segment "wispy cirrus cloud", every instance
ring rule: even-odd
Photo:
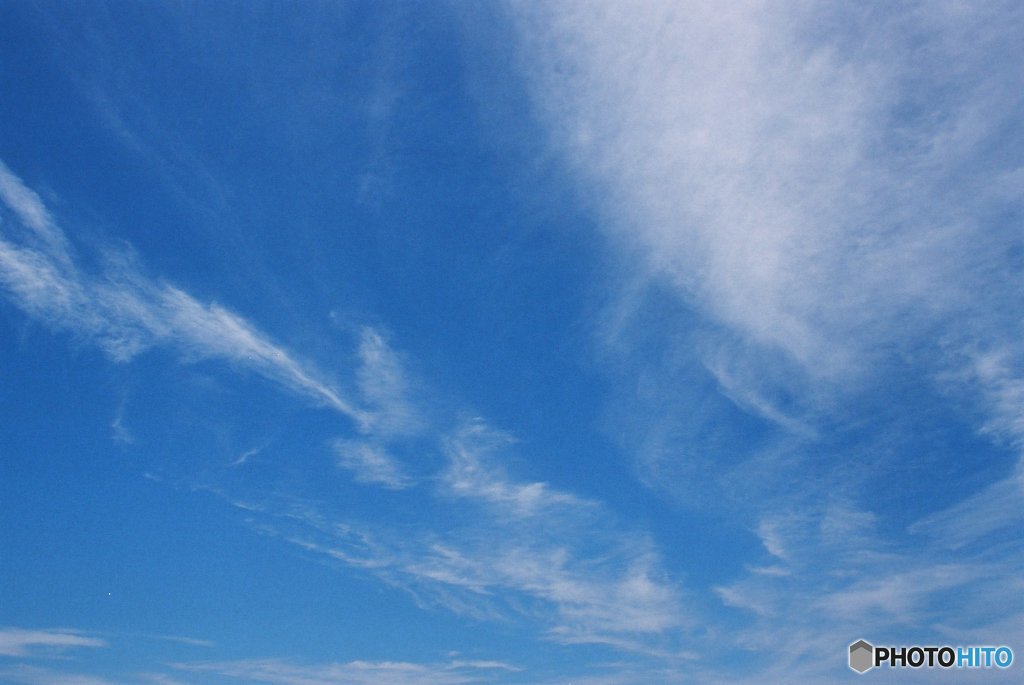
[[[8,626],[0,628],[0,681],[20,685],[138,685],[143,682],[158,685],[185,685],[184,681],[159,672],[159,665],[153,664],[154,672],[112,675],[108,672],[101,676],[89,672],[90,658],[82,650],[101,650],[115,656],[125,650],[125,642],[134,639],[153,640],[209,649],[217,646],[209,641],[184,636],[137,634],[116,634],[105,634],[73,629],[34,629]]]
[[[88,674],[74,673],[24,664],[20,664],[10,667],[0,667],[0,677],[4,678],[6,682],[15,683],[19,685],[124,685],[116,681]]]
[[[556,607],[556,617],[550,635],[566,642],[606,642],[634,648],[641,643],[616,642],[614,636],[656,635],[686,624],[678,591],[659,568],[659,558],[652,543],[633,532],[619,530],[598,503],[588,501],[541,483],[521,483],[507,476],[497,461],[511,443],[511,437],[478,419],[469,421],[445,442],[450,466],[442,476],[443,492],[474,501],[490,516],[464,554],[440,546],[420,569],[440,575],[450,583],[476,587],[501,586],[527,593]],[[605,563],[593,565],[594,558],[605,558]],[[586,543],[574,542],[589,537]],[[505,540],[496,546],[493,540]]]
[[[1013,302],[1023,287],[1014,263],[1001,256],[1021,239],[992,213],[1021,204],[1005,188],[1019,170],[1019,160],[981,157],[984,147],[1019,131],[1012,125],[1020,104],[1020,53],[1009,38],[1021,12],[1007,2],[973,8],[951,1],[934,8],[907,6],[876,13],[793,3],[772,6],[750,1],[723,11],[716,3],[650,3],[639,11],[609,3],[561,3],[556,6],[512,6],[510,12],[522,29],[524,63],[532,79],[539,112],[550,127],[552,141],[585,183],[600,189],[598,204],[613,242],[640,248],[640,270],[669,281],[688,302],[758,345],[781,349],[817,378],[858,377],[878,344],[907,344],[930,327],[973,313],[960,327],[966,336],[1015,330],[993,304]]]
[[[959,549],[973,545],[984,544],[995,535],[1018,532],[1024,520],[1024,471],[1019,466],[1011,475],[962,500],[947,508],[933,513],[914,523],[910,528],[911,532],[931,537],[938,544],[950,549]]]
[[[624,650],[679,658],[679,632],[690,625],[678,586],[665,570],[654,542],[642,532],[621,526],[604,506],[540,482],[523,482],[509,475],[503,464],[515,440],[478,418],[468,419],[439,442],[446,465],[431,480],[407,485],[424,488],[439,519],[457,524],[390,527],[384,522],[361,523],[345,511],[325,511],[327,505],[284,498],[240,505],[259,531],[281,538],[323,558],[374,574],[385,582],[408,591],[423,604],[488,620],[528,620],[538,622],[544,635],[556,642],[604,644]],[[364,472],[366,482],[394,490],[387,478],[370,479]]]
[[[430,427],[421,408],[422,403],[416,401],[411,379],[401,355],[390,345],[381,331],[364,325],[360,330],[354,378],[364,409],[359,427],[360,437],[335,439],[330,443],[339,467],[352,473],[357,482],[380,485],[395,490],[409,488],[414,481],[401,460],[395,456],[394,446],[429,432]]]
[[[362,328],[356,363],[340,372],[357,391],[358,401],[345,400],[334,387],[246,320],[216,304],[204,305],[181,289],[148,278],[130,258],[113,256],[98,273],[88,273],[73,257],[66,260],[5,230],[0,239],[0,281],[15,304],[44,324],[95,342],[116,361],[126,362],[150,346],[163,345],[177,350],[185,359],[216,358],[258,373],[300,396],[335,409],[355,421],[355,435],[330,442],[338,463],[358,482],[392,491],[429,487],[435,502],[461,520],[466,506],[478,514],[468,525],[442,530],[425,524],[413,535],[381,525],[367,529],[340,516],[317,513],[315,501],[303,506],[257,501],[248,493],[229,497],[253,516],[257,530],[268,532],[333,561],[373,573],[431,603],[492,618],[512,615],[540,617],[549,637],[564,642],[600,642],[634,650],[650,649],[644,640],[678,628],[684,622],[677,589],[662,568],[654,543],[641,533],[619,528],[611,515],[598,504],[540,482],[521,482],[510,476],[502,462],[514,439],[479,419],[465,421],[452,432],[426,421],[423,401],[413,389],[403,361],[378,330]],[[36,224],[59,231],[33,193],[11,174],[5,206],[20,225]],[[429,477],[413,478],[391,448],[411,439],[428,445],[441,469]],[[249,451],[233,462],[240,467],[256,452]],[[588,530],[593,524],[604,527],[599,535]]]
[[[392,489],[403,489],[409,487],[413,481],[403,471],[399,462],[387,452],[386,448],[368,441],[358,440],[336,439],[330,444],[337,457],[337,464],[342,468],[350,471],[357,482],[380,485]]]
[[[604,339],[624,359],[623,384],[646,382],[673,412],[680,387],[692,389],[699,367],[738,408],[813,443],[821,423],[856,415],[858,401],[891,392],[891,385],[909,377],[994,411],[1003,424],[1020,414],[1020,373],[985,375],[994,359],[1004,370],[1022,368],[1024,327],[1014,312],[1024,293],[1018,216],[1024,205],[1012,188],[1024,168],[1018,154],[988,155],[985,151],[1019,144],[1023,136],[1016,114],[1022,105],[1024,57],[1011,36],[1024,20],[1013,3],[892,6],[883,11],[800,3],[741,3],[724,11],[717,3],[648,3],[640,10],[609,3],[560,3],[556,6],[508,5],[509,14],[520,29],[521,57],[540,117],[596,212],[611,248],[622,256],[625,288]],[[679,304],[647,311],[667,290]],[[652,317],[662,338],[650,343]],[[1017,398],[1009,412],[992,405]]]
[[[69,332],[99,345],[113,359],[123,363],[153,345],[174,348],[185,358],[219,358],[263,376],[290,391],[335,410],[359,423],[366,417],[363,411],[347,399],[328,381],[297,359],[247,320],[216,303],[204,304],[177,287],[147,277],[133,261],[123,255],[108,255],[102,271],[89,272],[71,257],[67,239],[37,196],[4,166],[0,166],[0,196],[10,213],[0,236],[0,283],[13,303],[48,327]],[[19,225],[32,229],[42,240],[19,237],[14,229]]]
[[[560,511],[574,520],[592,510],[593,504],[564,492],[560,492],[541,482],[519,483],[509,477],[497,457],[516,443],[510,434],[494,429],[484,419],[476,418],[465,421],[455,433],[444,440],[443,449],[448,459],[448,465],[441,477],[441,482],[446,490],[454,496],[475,500],[495,512],[504,513],[516,518],[554,515]]]
[[[44,249],[58,260],[67,264],[70,260],[70,249],[67,239],[56,225],[50,214],[37,194],[25,186],[21,180],[0,160],[0,198],[21,220],[26,228],[30,229],[41,242]]]
[[[1024,605],[1015,589],[1020,585],[1017,570],[1024,559],[1014,543],[979,545],[967,550],[953,550],[940,538],[914,535],[919,524],[911,525],[909,534],[897,545],[881,531],[882,520],[875,514],[834,502],[816,511],[804,510],[763,522],[758,531],[769,558],[749,567],[741,577],[714,589],[725,607],[748,619],[747,626],[731,635],[730,642],[756,655],[756,664],[748,678],[735,673],[726,682],[762,682],[766,678],[784,678],[788,682],[820,682],[845,667],[845,655],[835,649],[860,637],[902,640],[978,643],[987,640],[1009,645],[1020,639]],[[935,682],[955,682],[954,674],[930,673]]]
[[[1021,392],[1024,329],[1018,312],[1024,293],[1020,195],[1024,56],[1014,35],[1024,27],[1024,12],[1012,3],[840,7],[821,3],[649,3],[640,7],[591,2],[506,6],[519,31],[520,55],[538,113],[622,266],[621,287],[601,334],[622,399],[609,414],[636,437],[628,442],[645,483],[742,520],[765,542],[765,558],[750,560],[747,574],[712,589],[753,628],[738,639],[763,660],[756,679],[821,681],[842,655],[826,665],[793,647],[803,637],[827,654],[826,640],[842,644],[850,632],[900,623],[924,632],[932,623],[956,619],[957,625],[1009,625],[1021,607],[944,601],[1013,579],[1019,564]],[[882,477],[929,458],[913,413],[941,406],[993,439],[992,460],[973,459],[990,484],[961,489],[957,474],[933,484],[943,498],[922,497],[911,514],[880,487]],[[937,473],[954,472],[962,456],[950,455],[950,462],[930,461]],[[740,427],[721,399],[755,420]]]
[[[232,682],[269,683],[276,685],[300,685],[413,684],[450,685],[473,682],[496,682],[504,675],[522,672],[522,667],[501,660],[460,658],[458,652],[449,653],[450,659],[424,663],[401,661],[374,661],[356,660],[343,663],[301,663],[282,659],[260,658],[225,661],[206,660],[186,662],[165,660],[162,664],[152,664],[149,671],[98,675],[91,674],[88,662],[79,659],[70,669],[59,663],[40,665],[38,659],[50,656],[61,662],[66,661],[64,651],[74,648],[111,648],[114,654],[123,653],[124,645],[112,645],[81,631],[65,629],[40,630],[6,627],[0,629],[0,657],[16,658],[0,664],[0,681],[25,685],[182,685],[211,677]],[[206,641],[174,636],[135,635],[139,637],[209,648],[216,646]]]
[[[368,409],[364,420],[363,431],[390,439],[404,437],[416,433],[425,428],[425,420],[418,406],[414,401],[411,381],[402,359],[380,331],[364,325],[359,332],[358,365],[355,372],[357,387]]]
[[[58,629],[37,630],[12,627],[0,628],[0,656],[25,656],[57,652],[71,648],[102,648],[107,646],[107,641],[78,631]]]
[[[150,347],[175,349],[183,360],[218,359],[261,376],[288,391],[352,419],[358,437],[339,439],[332,443],[339,465],[351,472],[357,481],[401,489],[413,482],[399,458],[393,457],[393,445],[422,433],[427,426],[402,357],[388,343],[382,332],[366,325],[359,329],[355,363],[335,370],[340,378],[332,378],[302,361],[245,318],[216,303],[202,303],[181,288],[147,276],[133,257],[125,253],[107,253],[98,270],[90,271],[75,257],[71,244],[38,196],[0,161],[0,197],[7,212],[0,233],[0,290],[17,306],[44,325],[98,345],[114,361],[127,362]],[[133,439],[124,422],[122,405],[112,425],[113,439],[127,444]],[[234,461],[236,466],[245,463],[256,451],[249,451]],[[353,389],[354,398],[347,397],[338,388],[339,383]]]
[[[246,682],[269,683],[276,685],[359,685],[451,685],[480,681],[473,675],[473,671],[515,668],[499,662],[488,663],[454,662],[446,664],[425,664],[405,662],[378,662],[356,661],[344,663],[316,664],[298,664],[280,660],[255,660],[179,663],[174,665],[182,671],[200,674],[206,673],[224,676]]]

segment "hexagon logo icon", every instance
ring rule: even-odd
[[[849,664],[850,668],[857,672],[862,674],[873,667],[873,653],[874,649],[872,645],[862,639],[849,646]]]

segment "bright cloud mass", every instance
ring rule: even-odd
[[[1018,682],[1024,662],[1024,194],[1024,12],[1011,2],[881,5],[810,3],[215,3],[210,5],[9,3],[0,12],[0,455],[0,682],[25,685],[448,684],[830,683],[892,677],[894,682]],[[886,658],[892,649],[1005,646],[1014,663],[915,666]],[[855,659],[856,642],[869,643],[871,663]]]

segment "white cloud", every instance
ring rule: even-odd
[[[526,66],[540,110],[555,144],[584,183],[596,189],[613,243],[641,247],[643,271],[671,282],[688,301],[757,344],[783,349],[818,378],[859,376],[876,344],[903,344],[931,326],[973,312],[968,335],[984,334],[1007,320],[990,316],[991,300],[977,301],[978,291],[1008,303],[1022,291],[1001,253],[1020,238],[985,215],[1006,199],[987,190],[1017,168],[1000,162],[981,163],[976,156],[1013,122],[1020,100],[1020,69],[1021,56],[1004,25],[1020,18],[1006,6],[981,8],[955,17],[906,5],[878,16],[799,3],[742,3],[723,10],[719,3],[646,3],[640,8],[612,3],[568,3],[509,6],[520,26]],[[1006,61],[993,71],[995,54]],[[972,22],[978,34],[961,29]],[[956,60],[958,71],[944,69]]]
[[[588,511],[593,505],[573,495],[555,490],[545,483],[519,483],[510,479],[495,458],[516,442],[509,434],[491,428],[483,419],[468,420],[450,437],[445,440],[445,452],[450,464],[441,479],[447,490],[457,496],[475,499],[506,514],[521,517],[535,515],[556,516],[558,511],[573,518]]]
[[[513,440],[480,420],[472,420],[439,441],[446,466],[437,476],[437,500],[441,507],[476,511],[473,524],[452,530],[434,530],[425,525],[415,539],[405,531],[374,530],[372,534],[317,513],[310,507],[261,505],[247,510],[254,517],[270,512],[270,520],[256,525],[310,551],[369,572],[458,611],[476,612],[482,616],[525,614],[542,616],[550,637],[567,642],[606,642],[643,650],[642,642],[630,642],[625,635],[656,635],[682,624],[677,591],[664,574],[651,542],[634,531],[620,530],[599,505],[539,482],[520,482],[509,476],[501,462]],[[363,327],[353,379],[364,405],[355,405],[246,320],[216,304],[202,304],[181,289],[147,278],[129,257],[109,255],[103,272],[92,276],[48,249],[15,242],[9,231],[0,238],[0,278],[14,303],[45,324],[97,342],[112,358],[125,362],[151,345],[167,345],[189,358],[220,358],[257,373],[298,394],[331,407],[352,418],[363,437],[332,442],[340,466],[352,472],[357,481],[402,490],[415,484],[390,450],[393,442],[437,432],[429,430],[401,359],[378,330]],[[36,197],[12,175],[6,180],[24,192],[4,195],[7,206],[21,218],[63,236]]]
[[[746,618],[747,627],[729,632],[728,641],[753,655],[756,675],[746,679],[736,677],[735,682],[760,682],[781,678],[787,682],[820,682],[829,680],[829,673],[846,666],[835,646],[844,646],[857,637],[882,640],[897,635],[913,635],[917,641],[943,640],[965,645],[985,638],[1007,645],[1018,639],[1020,618],[1024,615],[1024,604],[1015,592],[1022,560],[1019,546],[983,545],[952,555],[942,538],[911,539],[898,547],[879,534],[879,517],[847,505],[830,505],[815,511],[801,511],[778,517],[778,525],[769,526],[772,549],[786,549],[781,565],[750,568],[747,574],[714,589],[724,605]],[[732,682],[724,674],[711,672],[703,679],[709,682]]]
[[[875,465],[901,473],[903,450],[850,447],[851,435],[885,425],[885,411],[914,423],[900,402],[952,403],[984,432],[1019,449],[1024,403],[1021,237],[1021,161],[1024,57],[1016,37],[1024,27],[1024,12],[1015,4],[946,2],[877,6],[749,2],[698,2],[506,4],[519,30],[521,59],[540,119],[594,211],[610,250],[621,256],[623,291],[604,333],[623,400],[608,413],[638,437],[631,444],[646,483],[739,518],[751,516],[766,557],[739,578],[715,584],[719,598],[751,622],[734,640],[764,666],[752,681],[821,681],[842,655],[826,663],[794,650],[802,635],[824,655],[850,631],[905,622],[924,631],[932,620],[959,618],[972,625],[991,625],[1020,615],[1019,603],[1000,608],[945,603],[948,594],[969,596],[997,578],[1010,579],[1019,563],[1020,479],[997,465],[987,472],[1000,480],[976,496],[923,519],[905,536],[906,506],[865,487]],[[706,379],[734,406],[772,426],[771,437],[735,426],[734,414],[719,413]],[[714,672],[704,679],[726,683],[728,676]],[[870,444],[888,448],[884,433]]]
[[[624,528],[598,503],[585,500],[542,483],[520,482],[511,477],[501,463],[514,440],[476,418],[466,422],[441,442],[449,465],[437,475],[431,521],[392,529],[384,523],[360,524],[343,515],[322,513],[314,503],[282,500],[245,508],[255,527],[323,557],[376,575],[387,583],[410,592],[423,606],[439,606],[483,620],[507,620],[525,617],[538,622],[548,638],[565,643],[598,643],[649,654],[665,652],[659,642],[671,643],[689,622],[682,607],[679,589],[665,571],[652,541],[640,531]],[[389,469],[370,459],[348,465],[367,481],[393,488]],[[395,485],[412,485],[401,478]]]
[[[990,418],[983,428],[986,432],[1008,439],[1019,448],[1024,449],[1024,378],[1020,372],[1024,356],[1017,345],[1013,346],[1005,345],[998,350],[972,355],[969,372],[980,386],[985,389]]]
[[[45,239],[40,245],[18,240],[5,222],[0,238],[0,284],[18,307],[47,325],[97,342],[113,360],[127,361],[149,346],[164,345],[175,349],[186,358],[218,358],[254,372],[301,396],[332,408],[359,423],[366,421],[364,412],[346,399],[329,383],[240,316],[215,303],[203,304],[179,288],[147,278],[131,260],[123,255],[108,255],[105,269],[99,274],[88,274],[68,257],[65,238],[36,195],[5,167],[0,167],[0,197],[21,223],[43,235]]]
[[[263,444],[249,449],[241,453],[231,464],[231,466],[241,466],[248,462],[252,458],[261,453],[270,443],[265,443]]]
[[[24,225],[32,230],[42,241],[45,250],[66,265],[70,260],[68,242],[54,222],[38,195],[24,185],[21,180],[0,160],[0,198],[19,218]]]
[[[562,2],[506,5],[519,30],[521,60],[540,118],[594,209],[610,250],[621,256],[620,282],[628,283],[606,332],[623,398],[616,404],[639,407],[634,418],[617,406],[612,414],[638,436],[629,445],[649,482],[672,492],[675,482],[704,481],[721,471],[720,454],[707,446],[704,377],[743,411],[770,422],[806,446],[843,421],[861,420],[858,402],[890,396],[893,383],[915,384],[989,411],[988,430],[1020,432],[1024,323],[1016,313],[1024,294],[1020,256],[1024,243],[1017,225],[1024,201],[1009,189],[1021,175],[1019,110],[1024,104],[1024,57],[1015,38],[1024,18],[1014,3],[893,5],[878,12],[821,3],[670,3]],[[792,448],[775,461],[797,475],[809,471]],[[667,449],[651,436],[671,435]],[[678,306],[663,306],[666,289]]]
[[[140,676],[143,680],[144,683],[152,683],[152,685],[187,685],[183,681],[170,677],[164,674],[151,673],[147,673]]]
[[[504,588],[526,593],[554,605],[558,617],[551,633],[567,641],[603,641],[609,636],[636,633],[656,634],[681,625],[683,621],[676,590],[658,569],[659,561],[650,543],[616,527],[598,505],[540,483],[520,483],[508,477],[498,460],[513,440],[479,419],[469,421],[445,442],[450,465],[441,478],[447,492],[479,502],[489,514],[477,540],[468,545],[462,540],[460,553],[441,547],[416,568],[448,583],[480,588]],[[606,562],[595,565],[591,553],[601,555]],[[575,542],[589,536],[588,545]],[[601,551],[583,551],[592,545]]]
[[[361,395],[370,409],[364,416],[363,431],[390,439],[406,436],[415,433],[424,427],[424,421],[416,405],[411,398],[411,385],[402,359],[389,344],[381,332],[370,327],[362,327],[358,355],[360,364],[356,371],[356,379]]]
[[[362,483],[377,484],[390,489],[405,489],[412,484],[411,479],[403,473],[400,464],[382,447],[366,441],[338,439],[332,442],[332,447],[337,457],[337,462],[340,467],[352,472],[355,480]]]
[[[218,645],[212,641],[186,636],[152,634],[138,634],[138,637],[171,642],[178,643],[191,646],[207,648],[213,648]]]
[[[28,656],[36,653],[74,648],[100,648],[108,646],[104,640],[86,635],[79,632],[59,629],[39,630],[6,627],[0,629],[0,655],[7,656]]]
[[[762,521],[758,528],[758,534],[764,547],[770,554],[783,560],[787,560],[789,556],[779,533],[777,521]]]
[[[243,660],[239,661],[180,663],[174,665],[179,669],[195,673],[208,673],[240,680],[246,682],[269,683],[276,685],[452,685],[473,682],[475,678],[443,664],[421,664],[405,662],[376,662],[356,661],[340,663],[305,665],[277,660]]]
[[[512,672],[519,672],[525,670],[521,668],[505,662],[492,660],[464,660],[456,659],[451,661],[448,667],[454,669],[498,670]]]
[[[952,549],[959,549],[975,543],[984,543],[991,534],[1007,530],[1019,532],[1024,524],[1024,471],[1019,466],[1012,475],[999,481],[945,509],[933,513],[910,525],[910,532],[928,535],[934,540],[934,544]]]
[[[977,580],[980,570],[965,564],[928,564],[923,567],[897,571],[889,570],[874,577],[860,578],[850,585],[822,597],[817,603],[818,607],[839,622],[854,619],[862,623],[870,621],[891,625],[922,624],[927,614],[942,606],[944,595],[959,592],[962,587]]]
[[[115,681],[90,675],[65,672],[46,668],[21,664],[8,668],[0,668],[0,676],[6,682],[21,685],[121,685]]]

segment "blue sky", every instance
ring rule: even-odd
[[[0,682],[31,685],[446,684],[818,683],[855,681],[845,662],[849,643],[1010,645],[1024,656],[1024,219],[1023,12],[1016,3],[678,3],[21,3],[0,6]],[[1007,671],[901,674],[899,682],[1017,682],[1019,663]]]

